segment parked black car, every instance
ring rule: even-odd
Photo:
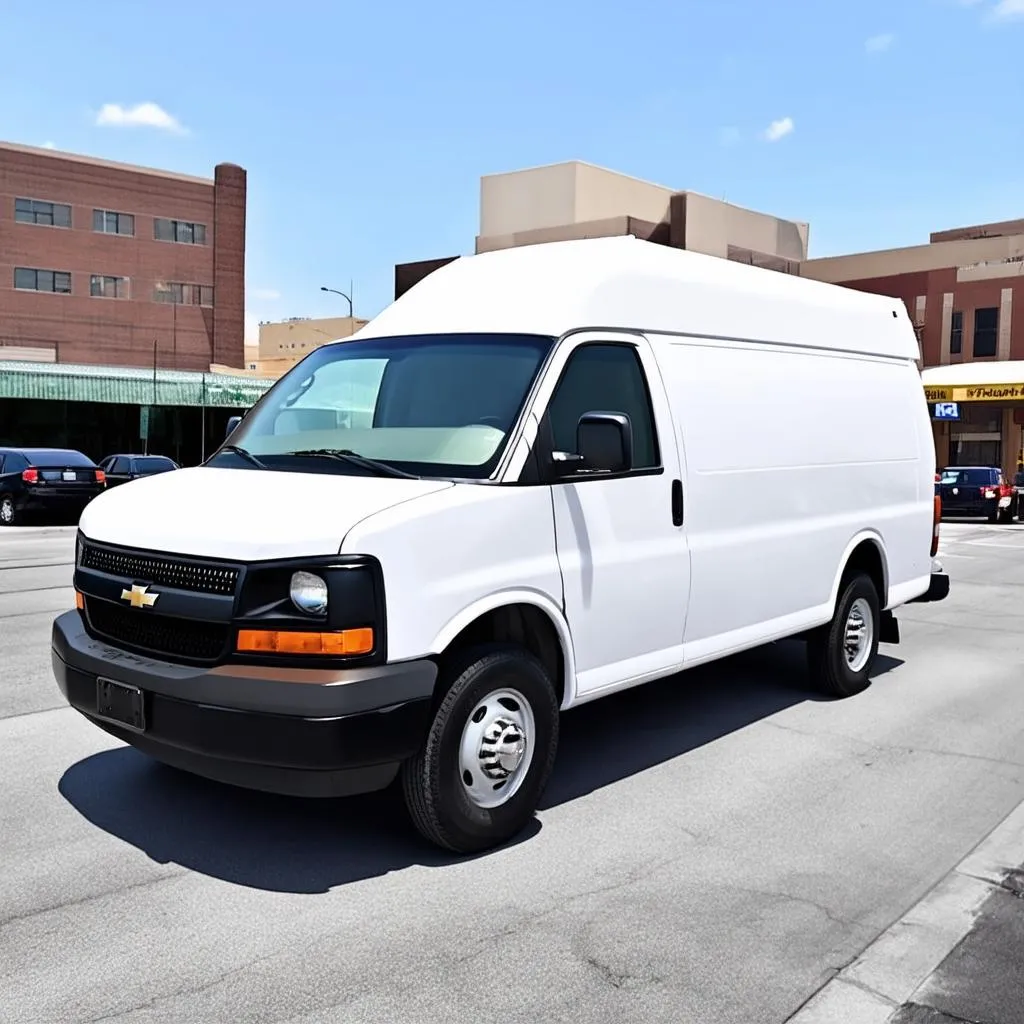
[[[156,474],[175,470],[180,468],[177,463],[165,456],[154,455],[114,454],[106,457],[98,464],[105,471],[108,486],[113,486]]]
[[[1006,481],[1001,470],[995,467],[954,466],[941,469],[937,485],[937,491],[941,498],[943,515],[985,517],[991,522],[1009,522],[1014,512],[1014,489]]]
[[[0,526],[13,526],[30,513],[73,514],[76,518],[89,502],[105,489],[105,472],[89,458],[75,449],[0,448]]]

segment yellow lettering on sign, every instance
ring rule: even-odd
[[[1008,384],[1006,385],[981,385],[954,389],[958,396],[957,401],[1014,401],[1024,399],[1024,384]]]
[[[924,390],[927,401],[931,403],[938,402],[1018,401],[1024,400],[1024,383],[1011,384],[959,386],[955,387],[935,387],[925,386]]]

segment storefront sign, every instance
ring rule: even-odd
[[[960,416],[959,407],[958,403],[952,402],[941,402],[935,404],[933,414],[935,419],[944,420],[959,420]]]
[[[1002,401],[1024,401],[1024,383],[1011,384],[931,387],[925,386],[926,400],[931,403],[955,402]]]

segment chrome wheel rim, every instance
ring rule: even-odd
[[[483,809],[494,809],[508,802],[515,795],[529,771],[534,752],[535,722],[530,704],[520,692],[513,689],[503,688],[492,692],[477,703],[466,720],[459,747],[459,776],[466,796],[475,805]]]
[[[871,654],[874,636],[874,624],[870,606],[866,599],[858,598],[853,602],[847,617],[844,632],[844,652],[847,665],[852,672],[857,673],[863,670]]]
[[[14,514],[13,501],[8,497],[4,497],[0,502],[0,521],[8,524],[13,521]]]

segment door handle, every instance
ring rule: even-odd
[[[673,525],[677,526],[682,526],[684,521],[684,502],[683,489],[681,480],[677,479],[672,482],[671,494],[672,514]]]

